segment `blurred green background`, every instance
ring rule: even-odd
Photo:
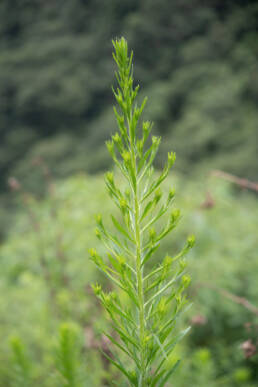
[[[110,86],[115,82],[111,39],[123,35],[134,52],[134,80],[141,85],[140,97],[149,96],[144,118],[154,121],[153,133],[162,136],[162,145],[156,163],[157,169],[161,166],[169,150],[177,151],[175,173],[170,176],[165,189],[175,185],[177,189],[177,205],[182,208],[184,219],[178,232],[166,242],[162,253],[178,251],[188,233],[196,234],[197,245],[190,258],[190,269],[193,279],[190,294],[193,304],[184,321],[193,324],[192,332],[177,351],[186,360],[171,385],[175,387],[258,386],[258,362],[256,352],[258,336],[258,221],[257,194],[210,175],[212,170],[217,169],[254,181],[258,179],[258,105],[258,2],[249,0],[191,0],[119,0],[0,0],[0,6],[0,237],[0,387],[28,387],[30,383],[48,387],[61,386],[54,353],[60,325],[64,322],[75,325],[81,345],[78,352],[82,381],[78,386],[106,386],[118,375],[96,350],[102,339],[97,332],[106,319],[90,290],[90,283],[100,277],[87,257],[87,249],[98,244],[94,237],[94,215],[101,210],[107,217],[114,209],[104,189],[102,173],[112,164],[104,143],[116,129],[112,106],[114,102]],[[16,358],[19,339],[24,343],[30,377],[25,380]],[[9,343],[11,335],[19,335],[16,339]]]

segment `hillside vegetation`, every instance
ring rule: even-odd
[[[106,320],[103,315],[90,288],[90,283],[97,281],[110,288],[88,257],[88,249],[95,245],[101,253],[102,248],[93,233],[94,214],[98,213],[100,204],[105,222],[111,224],[109,214],[115,210],[106,195],[102,178],[79,175],[58,183],[45,200],[37,200],[31,196],[26,196],[26,204],[7,240],[0,246],[0,262],[1,266],[0,289],[0,338],[2,345],[0,356],[0,386],[10,387],[17,386],[17,365],[11,348],[21,341],[29,364],[29,375],[32,385],[51,387],[60,386],[59,371],[56,355],[59,337],[66,334],[67,325],[77,336],[78,355],[76,362],[81,380],[76,386],[101,386],[119,375],[100,355],[98,346],[108,351],[108,346],[98,333]],[[157,259],[167,253],[173,254],[179,251],[190,231],[195,230],[197,243],[189,257],[189,269],[193,280],[188,294],[193,303],[184,318],[184,325],[190,322],[193,328],[171,359],[171,365],[177,357],[185,356],[184,365],[175,375],[173,386],[184,387],[190,385],[194,387],[218,386],[225,385],[229,387],[242,386],[254,387],[258,383],[257,356],[248,357],[241,345],[248,340],[257,342],[258,271],[256,230],[258,216],[256,200],[250,193],[236,191],[227,183],[222,182],[214,177],[202,182],[186,181],[180,177],[170,176],[164,191],[176,186],[181,198],[176,198],[176,206],[184,208],[182,222],[172,238],[167,238],[163,249]],[[238,303],[238,295],[253,305],[254,309],[246,307],[246,303]],[[207,203],[206,193],[212,189],[212,196]]]
[[[208,2],[181,0],[172,1],[166,0],[121,1],[57,0],[48,1],[32,0],[2,0],[0,6],[1,55],[0,64],[0,190],[6,190],[6,180],[11,175],[22,177],[28,186],[38,189],[40,181],[30,166],[39,155],[47,158],[51,169],[60,177],[79,170],[95,172],[106,167],[109,159],[103,144],[115,127],[111,103],[112,95],[111,90],[113,66],[111,55],[111,38],[124,35],[135,52],[135,78],[140,79],[144,94],[150,96],[145,115],[155,121],[154,133],[163,135],[163,154],[173,148],[180,156],[177,168],[185,173],[210,168],[215,166],[245,177],[257,178],[257,113],[258,80],[256,68],[258,56],[257,42],[258,6],[256,1],[225,1],[213,0]]]

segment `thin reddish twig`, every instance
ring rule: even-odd
[[[244,178],[240,178],[238,177],[223,171],[218,170],[214,170],[211,174],[214,176],[218,177],[233,183],[238,185],[242,188],[249,189],[258,192],[258,183],[250,181],[250,180]]]

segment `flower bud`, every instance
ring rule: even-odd
[[[168,196],[168,200],[170,201],[174,198],[175,194],[175,189],[170,189]]]
[[[158,310],[160,314],[164,314],[165,313],[167,308],[166,309],[166,305],[167,299],[164,297],[162,297],[158,305]]]
[[[110,172],[110,171],[106,173],[106,180],[107,180],[109,184],[113,185],[114,183],[114,176],[113,172]]]
[[[185,259],[181,259],[179,262],[180,269],[183,270],[186,268],[187,264],[187,263]]]
[[[120,133],[116,133],[113,137],[112,135],[112,139],[113,141],[116,145],[121,152],[123,148],[123,143],[121,138],[119,134]]]
[[[189,248],[192,248],[194,246],[195,242],[195,236],[193,235],[189,237],[188,236],[187,243]]]
[[[170,267],[173,261],[172,256],[171,258],[168,254],[164,259],[163,264],[164,266],[169,267]]]
[[[177,221],[180,216],[180,210],[178,209],[176,209],[172,211],[171,216],[171,222],[174,223]]]
[[[156,236],[156,232],[154,228],[151,228],[149,231],[149,235],[151,240],[154,241]]]
[[[124,257],[120,256],[118,256],[117,259],[122,268],[126,267],[125,266],[126,261]]]
[[[145,121],[144,123],[143,121],[142,129],[143,127],[143,132],[148,132],[150,128],[150,124],[151,125],[149,121]]]
[[[101,237],[101,234],[99,229],[97,227],[95,230],[95,234],[98,239],[102,238]]]
[[[96,221],[98,225],[102,225],[102,217],[99,213],[97,216],[96,214]]]
[[[190,276],[186,275],[183,275],[182,278],[182,283],[185,289],[186,288],[189,286],[189,285],[191,281],[191,280]]]
[[[89,252],[91,256],[91,258],[96,265],[100,267],[103,267],[104,263],[102,258],[98,255],[95,249],[90,249]]]
[[[133,385],[137,385],[138,382],[137,383],[137,379],[138,381],[136,373],[135,371],[131,371],[130,373],[129,371],[130,379],[135,384]]]
[[[101,284],[100,286],[97,282],[94,286],[94,284],[92,284],[92,288],[96,296],[98,296],[102,293],[102,289]]]
[[[125,191],[125,195],[128,200],[130,201],[131,195],[130,189],[127,188]]]
[[[123,100],[121,94],[117,95],[116,94],[116,98],[119,105],[123,104]]]
[[[121,139],[118,133],[115,133],[114,137],[113,135],[112,138],[114,142],[114,143],[118,143],[122,140]]]
[[[160,137],[152,136],[152,144],[156,147],[158,147],[159,143],[160,145],[161,138]]]
[[[131,157],[130,152],[126,151],[125,150],[122,154],[122,156],[124,160],[125,164],[127,164],[131,161]]]
[[[151,338],[151,335],[148,335],[146,333],[143,339],[143,345],[146,347]]]
[[[124,198],[120,198],[119,203],[123,214],[126,212],[127,208],[127,203],[125,199]]]
[[[158,203],[162,196],[162,193],[160,189],[156,190],[154,199],[156,203]]]
[[[90,250],[89,248],[89,253],[91,256],[91,257],[95,259],[96,257],[97,259],[97,253],[96,249],[92,248]]]
[[[103,301],[107,306],[111,306],[112,304],[112,298],[110,293],[104,293],[103,291],[102,295],[103,297]]]
[[[176,159],[176,154],[173,152],[169,152],[168,155],[168,164],[169,168],[172,167],[172,166],[174,163]]]
[[[110,154],[113,155],[114,153],[114,145],[113,141],[106,141],[106,146]]]

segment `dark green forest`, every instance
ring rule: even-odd
[[[0,63],[0,150],[0,182],[1,192],[6,191],[6,181],[9,176],[21,177],[30,187],[39,185],[33,177],[33,161],[39,157],[45,158],[56,176],[64,176],[79,170],[86,170],[92,173],[104,169],[109,161],[103,142],[115,129],[111,103],[112,97],[110,75],[113,69],[111,53],[111,39],[122,34],[126,37],[135,54],[135,78],[141,80],[142,87],[149,98],[146,114],[155,122],[154,132],[164,136],[163,151],[173,148],[181,157],[176,168],[187,174],[216,167],[253,179],[257,178],[257,129],[258,113],[257,108],[258,86],[257,64],[258,52],[258,1],[178,0],[174,1],[162,0],[158,2],[153,0],[96,1],[84,0],[45,1],[37,0],[1,0],[0,9],[1,52]]]

